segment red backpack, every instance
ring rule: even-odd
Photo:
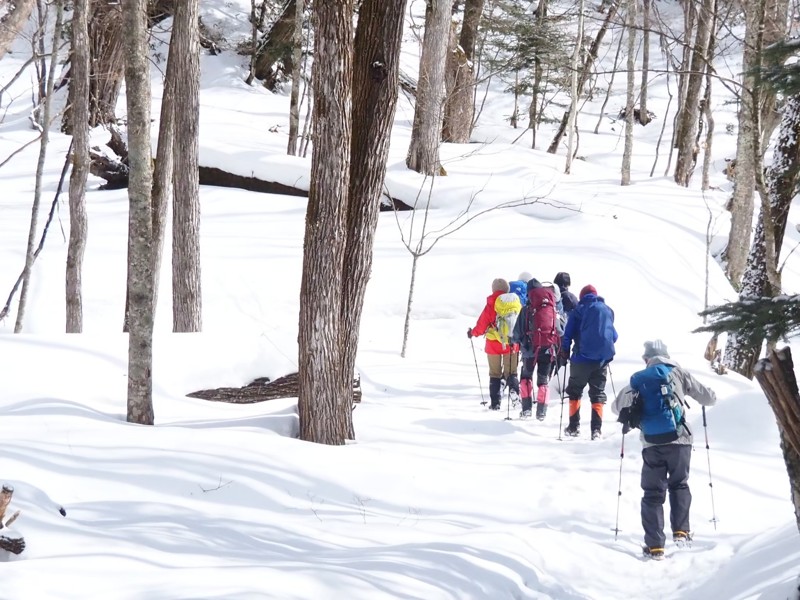
[[[557,321],[558,317],[555,296],[552,290],[544,287],[539,287],[528,290],[528,330],[533,348],[550,347],[559,343],[559,336],[557,330]]]

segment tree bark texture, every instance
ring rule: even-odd
[[[650,17],[651,7],[651,0],[643,0],[642,15],[642,61],[641,82],[639,98],[639,122],[644,126],[648,124],[650,120],[647,110],[648,82],[649,72],[650,29],[651,27]]]
[[[443,174],[439,159],[439,146],[442,128],[446,57],[452,4],[451,0],[428,0],[426,11],[425,28],[420,59],[419,76],[411,139],[406,160],[406,164],[408,168],[426,175],[439,175]]]
[[[542,59],[538,52],[534,54],[534,75],[531,102],[529,109],[529,127],[532,133],[531,149],[536,149],[536,144],[537,132],[541,117],[539,107],[539,94],[543,93],[544,87],[543,83],[544,77]],[[536,21],[536,25],[539,31],[542,31],[547,18],[548,0],[540,0],[537,8]]]
[[[605,18],[592,43],[586,55],[579,79],[578,84],[578,90],[583,90],[591,73],[592,67],[597,57],[602,41],[612,22],[617,12],[618,4],[618,0],[610,0]],[[547,152],[552,154],[556,153],[566,131],[569,118],[569,111],[566,111],[562,118],[559,128],[549,146]]]
[[[254,70],[256,78],[263,81],[268,88],[274,89],[279,79],[279,75],[272,70],[275,63],[280,60],[284,61],[284,68],[291,72],[292,67],[291,62],[295,31],[296,16],[298,11],[298,0],[286,0],[283,10],[268,32],[262,39],[256,51]]]
[[[353,71],[352,144],[348,201],[346,243],[343,269],[345,273],[340,320],[343,325],[341,332],[342,376],[345,387],[352,381],[358,345],[364,296],[371,273],[375,232],[377,226],[389,148],[390,134],[398,97],[400,52],[407,0],[364,0],[361,6],[356,34]],[[348,397],[343,397],[349,404],[342,407],[342,415],[348,419],[352,437],[352,417]]]
[[[174,56],[176,60],[174,93],[176,102],[173,153],[174,166],[173,173],[174,192],[173,209],[172,263],[173,332],[199,332],[202,328],[202,306],[200,252],[200,211],[198,166],[199,146],[199,81],[200,77],[199,56],[198,0],[185,0],[178,4],[175,15],[172,42],[175,46]]]
[[[800,184],[800,96],[792,96],[784,104],[778,140],[773,154],[773,162],[768,170],[766,179],[767,191],[770,204],[769,218],[772,222],[766,222],[765,211],[761,211],[742,280],[740,300],[779,295],[781,290],[770,289],[768,274],[768,256],[774,256],[775,263],[779,260],[790,207]],[[753,344],[734,334],[729,334],[724,359],[726,366],[749,378],[753,378],[753,369],[760,354],[762,343]],[[767,252],[767,228],[772,228],[774,243],[774,254]]]
[[[571,66],[572,71],[570,77],[570,102],[568,122],[568,133],[567,154],[565,166],[565,174],[570,174],[573,157],[577,151],[575,147],[575,143],[577,124],[578,100],[580,93],[578,85],[578,69],[580,62],[580,55],[583,42],[584,22],[584,0],[580,0],[579,5],[579,13],[578,32],[572,59]]]
[[[734,174],[734,191],[730,201],[731,221],[728,243],[724,253],[727,275],[732,284],[738,288],[745,268],[750,243],[754,207],[755,171],[757,167],[756,146],[756,128],[754,87],[755,79],[751,71],[757,60],[756,51],[760,18],[759,13],[760,2],[747,2],[744,6],[746,20],[745,43],[742,62],[742,86],[738,116],[736,167]]]
[[[714,0],[703,0],[699,10],[695,42],[692,52],[691,65],[686,87],[686,97],[680,113],[678,129],[681,135],[676,141],[678,151],[676,161],[674,179],[677,184],[688,187],[696,165],[698,150],[697,143],[698,127],[701,111],[701,95],[705,72],[714,13]]]
[[[446,142],[461,143],[469,143],[474,115],[474,100],[475,78],[474,59],[477,36],[484,4],[484,0],[466,0],[460,35],[457,46],[448,58],[448,76],[452,78],[452,84],[446,98],[444,111],[442,140]]]
[[[344,204],[349,188],[350,157],[352,129],[351,113],[353,0],[316,0],[313,7],[315,28],[314,61],[313,68],[315,141],[313,145],[311,176],[306,222],[300,302],[299,337],[299,392],[298,407],[301,439],[324,444],[344,444],[351,434],[349,420],[343,413],[348,392],[342,378],[340,315],[342,301],[346,208]]]
[[[301,83],[303,62],[302,61],[303,33],[304,10],[305,12],[304,0],[296,0],[297,4],[293,38],[292,83],[290,98],[289,135],[287,150],[287,154],[292,155],[297,155],[298,151],[298,142],[300,114],[300,87]]]
[[[49,128],[51,123],[52,103],[58,54],[58,48],[61,42],[61,35],[63,23],[63,2],[59,1],[55,3],[57,11],[48,70],[41,116],[41,125],[40,146],[35,177],[34,199],[32,205],[29,231],[19,304],[15,324],[15,333],[22,332],[33,265],[36,257],[34,248],[38,222],[38,214],[41,201],[42,189],[42,183],[49,141]],[[44,35],[43,29],[39,35]]]
[[[681,118],[686,105],[686,95],[689,76],[691,72],[692,48],[691,39],[695,32],[697,17],[697,9],[695,0],[681,0],[684,12],[684,20],[683,33],[680,40],[682,47],[682,54],[680,64],[678,71],[678,102],[676,113],[672,148],[677,148],[678,140],[683,138],[681,130],[683,122]]]
[[[88,178],[90,161],[89,122],[89,97],[90,53],[88,27],[90,0],[75,0],[71,25],[72,41],[71,75],[69,83],[70,89],[69,95],[75,102],[72,109],[73,118],[72,171],[70,176],[69,193],[70,232],[66,268],[66,333],[81,333],[83,325],[82,294],[82,269],[88,231],[85,196],[86,185]]]
[[[129,202],[128,263],[129,339],[127,422],[150,425],[154,423],[152,396],[153,289],[152,256],[152,162],[150,142],[150,103],[151,93],[147,36],[147,0],[123,0],[125,59],[125,74],[128,121],[128,142],[130,173],[128,192]]]
[[[635,88],[636,22],[636,0],[627,0],[627,7],[627,62],[627,82],[626,103],[624,149],[621,170],[621,186],[628,186],[631,182],[631,162],[633,151],[634,112],[635,102],[634,94]]]
[[[791,498],[794,508],[796,523],[800,531],[800,397],[790,348],[786,347],[780,350],[771,352],[767,358],[759,362],[756,377],[775,415],[780,435],[781,446],[789,478]]]
[[[0,0],[0,9],[4,6],[8,6],[8,11],[0,21],[0,60],[4,57],[8,50],[27,22],[32,12],[35,5],[35,0]]]

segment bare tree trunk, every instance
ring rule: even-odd
[[[281,73],[285,68],[289,73],[293,67],[291,63],[295,30],[296,15],[298,14],[298,0],[285,0],[285,5],[280,15],[260,43],[256,53],[254,71],[256,77],[264,82],[267,87],[274,90],[279,82]],[[273,66],[279,61],[283,61],[281,72],[273,71]]]
[[[444,78],[450,18],[452,4],[451,0],[427,0],[425,29],[420,60],[419,77],[411,139],[406,160],[407,167],[422,174],[435,175],[443,174],[439,159],[439,145],[443,118]]]
[[[287,152],[290,155],[297,155],[297,144],[299,131],[300,97],[300,88],[303,63],[302,58],[303,36],[304,4],[304,0],[297,0],[296,16],[295,20],[293,57],[292,66],[292,85],[290,99],[289,137],[288,141]]]
[[[606,15],[585,58],[578,83],[578,90],[583,90],[590,75],[592,67],[596,59],[603,39],[617,11],[618,4],[617,0],[610,0]],[[569,117],[569,113],[567,110],[562,118],[559,128],[549,146],[547,152],[552,154],[556,153],[566,131]]]
[[[340,319],[343,326],[341,330],[343,385],[351,388],[358,344],[364,295],[371,272],[375,231],[377,226],[391,131],[398,95],[400,50],[407,0],[364,0],[361,6],[355,40],[353,79],[353,128],[347,220],[347,237],[343,266],[344,272],[342,305]],[[347,418],[351,438],[355,438],[352,426],[351,395],[343,396],[342,416]]]
[[[335,445],[343,444],[353,434],[350,419],[343,414],[345,399],[352,395],[352,388],[343,384],[341,353],[341,315],[343,288],[343,258],[346,212],[342,199],[347,197],[350,183],[350,159],[352,130],[351,93],[353,70],[353,0],[316,0],[313,7],[315,23],[315,44],[313,69],[315,142],[312,148],[312,168],[306,222],[300,304],[299,337],[299,398],[300,436],[303,440]],[[440,131],[437,126],[435,133],[437,141]]]
[[[598,134],[600,125],[601,125],[614,83],[616,73],[618,69],[619,59],[621,52],[621,50],[625,36],[620,34],[619,44],[618,42],[613,64],[613,65],[604,99],[599,112],[598,119],[593,133]]]
[[[674,179],[679,185],[688,186],[696,164],[698,148],[696,146],[702,85],[704,78],[713,18],[714,0],[704,0],[699,10],[697,29],[691,63],[691,70],[686,87],[686,97],[678,120],[680,136],[676,141],[678,152],[676,160]]]
[[[781,444],[790,484],[790,491],[795,513],[796,524],[800,531],[800,399],[790,347],[786,347],[778,351],[772,351],[767,358],[761,361],[756,372],[756,377],[775,415],[780,435]]]
[[[746,20],[745,45],[742,62],[742,83],[738,121],[736,164],[733,195],[729,203],[731,214],[731,223],[728,244],[724,253],[726,273],[733,286],[738,287],[745,269],[747,256],[750,245],[753,214],[754,209],[755,171],[757,167],[757,158],[755,154],[755,140],[759,134],[755,129],[755,121],[754,77],[752,70],[757,61],[758,32],[760,20],[759,11],[761,6],[761,2],[747,2],[744,6]]]
[[[121,5],[113,5],[104,0],[92,0],[92,9],[89,30],[91,49],[90,96],[89,126],[93,127],[100,125],[113,125],[117,123],[116,106],[124,74],[124,40],[125,36],[124,21],[121,14]],[[71,116],[64,120],[71,123]]]
[[[475,74],[474,61],[476,41],[484,4],[484,0],[466,0],[463,21],[456,55],[457,59],[454,83],[451,93],[447,95],[444,113],[443,141],[458,143],[469,143],[472,129],[474,110]]]
[[[672,148],[678,148],[678,140],[684,138],[681,129],[684,122],[682,118],[686,105],[686,98],[689,75],[691,74],[692,48],[691,38],[696,35],[695,30],[697,15],[697,9],[695,0],[681,0],[684,11],[684,23],[682,40],[682,55],[678,75],[678,102],[675,120]],[[672,154],[670,151],[670,163]]]
[[[172,260],[173,332],[199,332],[202,328],[202,302],[200,256],[200,211],[198,157],[199,149],[199,55],[198,0],[185,0],[178,4],[174,20],[172,42],[176,47],[175,91],[176,107],[175,113],[173,182],[174,182]]]
[[[0,19],[0,60],[4,57],[6,53],[27,22],[35,5],[35,0],[0,0],[0,9],[8,6],[7,11],[4,16]]]
[[[420,254],[418,253],[412,253],[412,265],[411,272],[404,325],[404,329],[401,353],[401,358],[405,358],[406,354],[410,327],[410,319],[415,283],[417,264]]]
[[[634,96],[635,86],[636,30],[636,0],[627,0],[627,26],[628,30],[627,65],[627,82],[624,149],[621,171],[621,186],[630,186],[631,178],[631,162],[633,150],[633,136],[635,100]]]
[[[70,95],[75,102],[72,111],[74,121],[72,129],[73,138],[72,167],[69,189],[70,225],[70,233],[66,267],[66,333],[81,333],[83,326],[82,293],[82,268],[87,236],[87,221],[85,195],[90,163],[89,150],[89,96],[90,53],[88,31],[89,0],[74,0],[73,16],[71,24],[72,48],[70,87]]]
[[[742,280],[740,300],[779,295],[782,291],[770,285],[768,274],[770,258],[773,263],[772,268],[776,269],[780,255],[790,207],[800,181],[800,95],[794,95],[785,102],[778,140],[773,155],[773,162],[768,171],[766,181],[768,199],[770,203],[769,215],[761,211]],[[754,366],[761,351],[762,341],[753,344],[734,334],[729,334],[725,349],[725,365],[748,378],[752,378]],[[768,238],[773,238],[774,252],[768,252]]]
[[[703,115],[707,124],[703,159],[702,172],[701,188],[704,192],[710,188],[710,168],[712,160],[712,153],[713,137],[715,126],[712,107],[712,86],[714,77],[716,73],[713,64],[713,60],[716,48],[717,32],[717,26],[719,2],[714,0],[714,15],[712,21],[711,29],[708,48],[708,61],[706,65],[705,90],[705,94],[703,104]]]
[[[152,395],[153,290],[154,282],[152,267],[153,220],[151,199],[152,185],[152,161],[150,143],[150,103],[151,93],[147,35],[147,0],[123,0],[126,93],[127,101],[129,160],[130,173],[128,191],[129,203],[128,266],[129,336],[127,422],[150,425],[154,423]]]
[[[573,54],[571,66],[572,70],[571,77],[571,89],[570,94],[571,98],[568,121],[568,146],[565,169],[565,174],[570,174],[573,157],[575,150],[575,133],[577,117],[578,103],[578,99],[581,88],[578,87],[578,70],[580,58],[580,53],[583,41],[584,17],[584,0],[581,0],[579,4],[579,18],[577,38]]]
[[[38,223],[38,215],[42,192],[42,181],[49,141],[49,130],[51,122],[52,102],[57,61],[63,23],[63,2],[59,0],[55,3],[57,11],[49,67],[45,89],[44,103],[42,109],[42,129],[40,137],[40,148],[36,171],[34,197],[31,213],[31,218],[26,253],[26,257],[19,303],[15,324],[15,334],[22,331],[33,264],[35,259],[35,240]],[[44,30],[39,34],[44,35]]]
[[[639,122],[644,126],[650,122],[647,106],[648,88],[649,66],[650,33],[651,23],[650,17],[651,7],[651,0],[643,0],[642,61],[642,65],[641,82],[639,98]]]
[[[536,148],[536,132],[539,127],[539,122],[541,119],[539,112],[539,95],[542,91],[542,83],[544,72],[542,65],[542,60],[537,51],[533,57],[533,90],[531,93],[531,105],[528,111],[528,125],[533,135],[531,141],[531,148]],[[541,32],[544,28],[544,24],[547,19],[547,4],[548,0],[539,0],[539,5],[536,10],[536,26]]]

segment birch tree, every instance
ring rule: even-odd
[[[152,184],[152,161],[150,145],[150,100],[151,96],[147,30],[147,0],[125,0],[122,6],[124,22],[125,76],[128,120],[129,169],[128,294],[129,318],[127,422],[152,425],[154,421],[152,391],[153,293],[154,280],[152,269],[152,230],[153,226],[151,198]]]
[[[636,0],[628,0],[627,11],[627,34],[628,38],[627,53],[627,82],[624,148],[621,171],[621,186],[630,186],[631,174],[631,162],[633,150],[633,139],[634,117],[635,100],[634,96],[635,84],[636,32]]]
[[[290,155],[297,155],[298,151],[297,143],[299,131],[300,99],[300,87],[302,76],[302,50],[303,42],[304,0],[297,0],[297,6],[294,27],[293,42],[294,44],[292,66],[292,84],[290,98],[289,137],[287,147],[287,153]]]
[[[427,0],[425,26],[420,59],[419,75],[411,139],[406,160],[407,167],[422,174],[433,175],[443,174],[439,159],[439,146],[442,132],[445,70],[452,0]]]
[[[315,30],[313,71],[315,140],[312,150],[311,178],[306,220],[300,302],[299,335],[299,390],[298,407],[301,439],[326,444],[342,444],[352,434],[349,420],[344,414],[345,397],[352,397],[351,387],[343,384],[344,377],[341,362],[341,315],[343,288],[343,259],[346,212],[341,199],[347,197],[350,184],[350,159],[352,130],[351,95],[353,49],[353,0],[315,0],[313,8]],[[436,130],[437,141],[440,129]]]
[[[482,13],[484,5],[484,0],[465,0],[464,14],[458,43],[451,58],[454,65],[453,82],[451,92],[447,95],[444,111],[442,140],[446,142],[463,143],[469,143],[472,130],[474,111],[475,71],[474,63],[476,43]]]
[[[66,333],[81,333],[83,328],[82,291],[82,268],[87,236],[87,221],[85,197],[85,190],[88,178],[90,160],[89,153],[89,96],[90,51],[88,34],[89,0],[74,0],[71,28],[72,55],[71,59],[70,96],[74,102],[72,109],[73,122],[72,167],[69,189],[70,232],[66,268]]]
[[[199,82],[200,76],[199,57],[198,0],[184,0],[176,4],[172,41],[176,51],[169,56],[176,59],[174,74],[175,80],[174,90],[176,106],[174,113],[174,187],[172,253],[173,327],[174,332],[199,332],[202,327],[202,303],[200,253],[200,214],[198,157],[199,151]]]

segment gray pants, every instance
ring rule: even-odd
[[[692,446],[687,444],[665,444],[644,448],[642,452],[643,462],[641,477],[641,486],[644,492],[641,504],[641,514],[645,544],[651,548],[663,548],[665,543],[663,505],[666,498],[666,492],[669,491],[670,513],[670,524],[673,531],[690,531],[689,516],[692,497],[688,484]]]

